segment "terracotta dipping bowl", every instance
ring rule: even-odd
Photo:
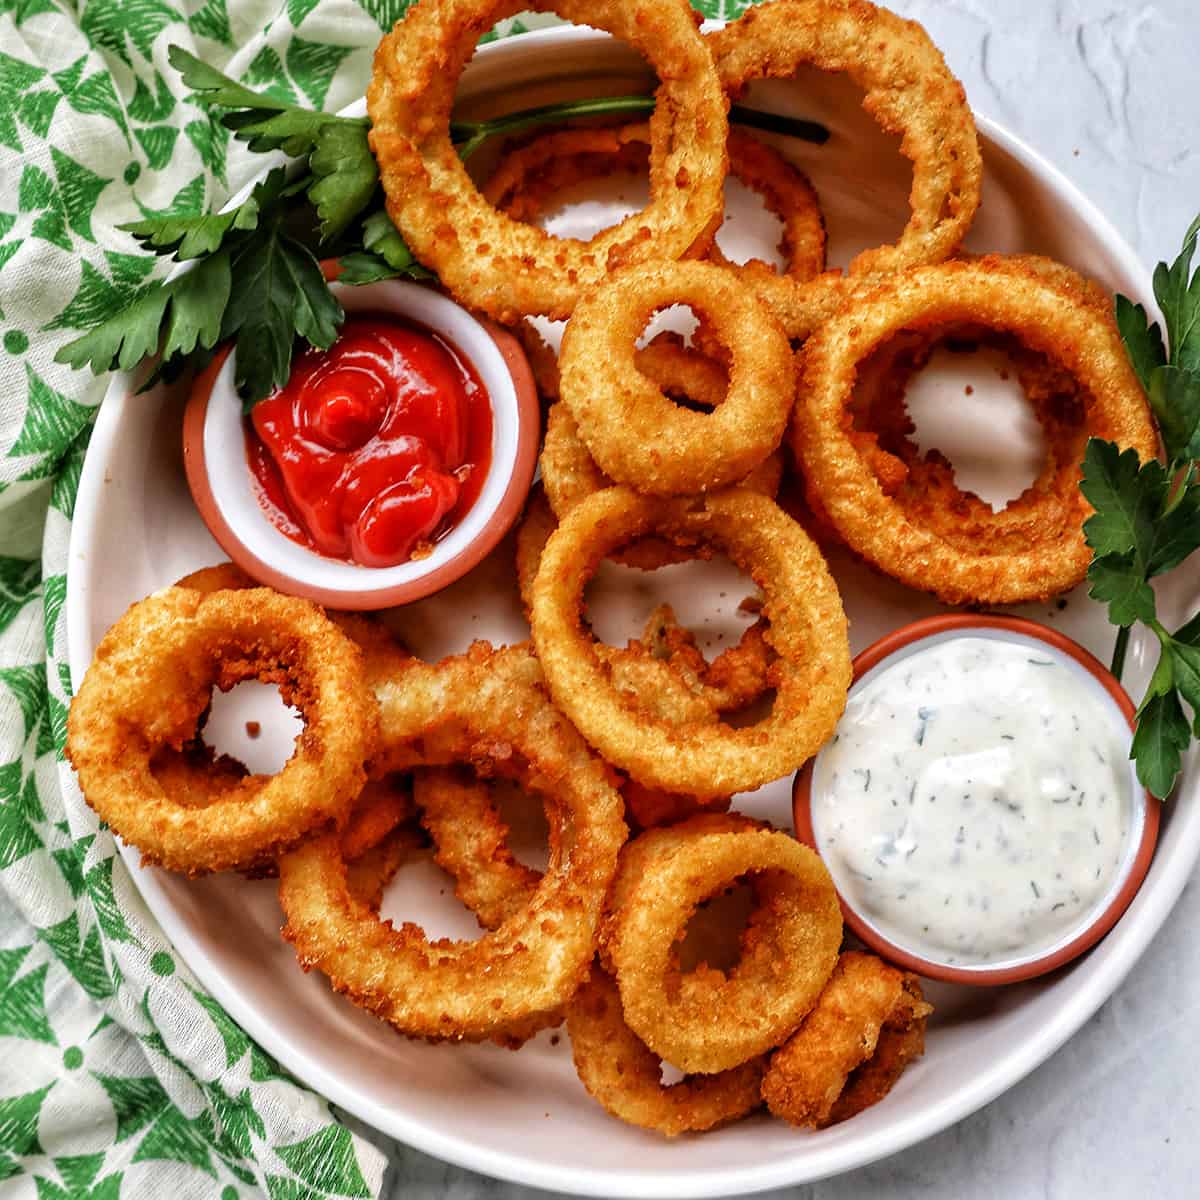
[[[540,408],[531,371],[520,344],[503,329],[470,313],[432,287],[392,280],[358,287],[331,285],[346,312],[370,311],[396,315],[439,334],[474,366],[491,399],[493,418],[492,462],[481,493],[459,523],[423,558],[381,569],[327,558],[287,537],[274,526],[258,502],[246,454],[241,403],[234,388],[234,358],[227,349],[195,381],[185,412],[183,431],[185,469],[192,496],[209,531],[233,561],[259,582],[334,608],[371,611],[417,601],[458,580],[490,552],[518,518],[532,481],[540,432]]]
[[[857,936],[879,956],[926,977],[955,983],[990,986],[1024,981],[1060,968],[1092,947],[1119,921],[1147,874],[1157,839],[1161,804],[1137,782],[1131,762],[1132,814],[1126,848],[1113,883],[1094,909],[1050,947],[1038,949],[1025,956],[1014,955],[994,964],[949,964],[922,955],[890,939],[839,892],[844,919]],[[856,657],[850,695],[878,667],[932,639],[943,640],[948,636],[989,636],[1008,641],[1041,643],[1095,680],[1132,731],[1134,726],[1135,706],[1114,676],[1083,647],[1055,630],[1022,618],[993,615],[953,614],[926,618],[905,626],[880,639]],[[820,759],[820,753],[797,774],[793,789],[794,822],[799,840],[821,853],[812,815],[812,790]]]

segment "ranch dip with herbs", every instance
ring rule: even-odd
[[[957,635],[933,642],[872,673],[852,692],[836,732],[814,765],[810,806],[816,845],[845,901],[890,941],[921,957],[950,965],[991,964],[1051,948],[1091,917],[1114,883],[1129,847],[1134,812],[1128,724],[1096,683],[1054,651],[1035,642]]]

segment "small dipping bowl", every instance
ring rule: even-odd
[[[414,602],[442,589],[464,575],[493,549],[518,517],[531,485],[540,437],[540,407],[530,367],[517,340],[496,325],[476,317],[433,288],[403,281],[390,280],[362,286],[330,285],[346,313],[369,312],[398,317],[440,336],[474,367],[490,398],[492,410],[492,453],[487,478],[473,505],[427,556],[390,567],[369,567],[324,556],[281,533],[259,503],[247,455],[242,403],[234,388],[234,355],[226,348],[196,380],[185,411],[183,432],[185,470],[194,501],[211,534],[233,561],[259,582],[330,607],[353,610],[374,610]]]
[[[865,945],[885,959],[929,978],[971,985],[992,986],[1031,979],[1057,969],[1089,949],[1109,931],[1129,905],[1148,871],[1157,837],[1161,805],[1143,789],[1130,762],[1130,817],[1120,860],[1105,892],[1051,943],[1033,947],[1029,952],[1011,951],[986,962],[940,961],[929,944],[907,944],[904,932],[858,910],[851,904],[850,866],[822,852],[820,818],[814,820],[813,800],[823,786],[822,759],[829,744],[796,775],[793,791],[794,820],[798,838],[821,854],[832,874],[846,922]],[[905,658],[942,642],[968,637],[999,640],[1010,645],[1029,646],[1082,675],[1100,705],[1111,707],[1113,721],[1134,727],[1135,707],[1117,680],[1097,659],[1068,637],[1035,622],[1008,616],[957,614],[923,618],[884,637],[856,656],[850,698],[880,674]]]

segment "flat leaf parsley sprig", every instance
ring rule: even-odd
[[[113,369],[129,370],[158,354],[160,363],[144,387],[210,359],[217,345],[233,339],[237,349],[236,387],[247,409],[288,381],[296,337],[322,350],[332,344],[345,315],[324,278],[314,250],[339,260],[339,284],[366,284],[393,277],[428,278],[385,211],[377,164],[368,143],[370,121],[310,110],[246,88],[177,46],[170,46],[168,57],[197,103],[226,111],[221,122],[254,152],[278,152],[301,161],[291,170],[273,169],[242,204],[223,213],[156,217],[121,226],[149,250],[195,264],[172,279],[148,284],[127,306],[59,350],[55,360],[100,374]],[[481,121],[451,121],[451,137],[464,161],[491,138],[565,120],[614,115],[650,115],[655,105],[653,95],[590,98],[537,107]],[[733,105],[731,121],[821,144],[830,132],[817,123]]]
[[[1140,462],[1136,450],[1121,451],[1115,443],[1093,438],[1087,445],[1081,489],[1096,513],[1084,523],[1084,533],[1094,555],[1088,571],[1091,597],[1106,603],[1110,620],[1120,628],[1111,669],[1120,678],[1131,627],[1140,622],[1154,633],[1160,644],[1159,660],[1137,711],[1137,726],[1131,750],[1139,779],[1156,797],[1165,798],[1171,791],[1193,735],[1200,736],[1200,612],[1172,633],[1159,620],[1151,580],[1173,569],[1200,547],[1200,483],[1195,462],[1200,456],[1200,271],[1191,272],[1200,224],[1199,216],[1186,233],[1180,254],[1172,264],[1159,263],[1154,275],[1154,292],[1166,324],[1166,346],[1158,324],[1150,322],[1144,307],[1118,295],[1115,316],[1128,354],[1158,422],[1168,462]]]

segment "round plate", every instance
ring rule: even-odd
[[[882,1103],[842,1125],[814,1134],[759,1116],[702,1137],[667,1141],[611,1119],[578,1084],[565,1034],[545,1032],[517,1054],[492,1046],[434,1046],[409,1042],[332,993],[320,974],[304,975],[278,932],[281,920],[272,885],[227,874],[194,882],[139,865],[135,850],[124,854],[139,890],[188,965],[238,1022],[300,1079],[373,1126],[433,1155],[491,1175],[551,1189],[608,1196],[715,1196],[785,1186],[838,1173],[899,1150],[952,1124],[994,1098],[1040,1064],[1094,1013],[1129,971],[1172,907],[1200,851],[1195,763],[1189,759],[1179,798],[1166,808],[1157,854],[1141,893],[1104,942],[1070,968],[1034,983],[993,990],[933,985],[928,1050]],[[223,558],[193,509],[179,451],[183,389],[133,396],[129,380],[116,378],[106,398],[85,464],[72,536],[67,602],[72,675],[78,687],[100,636],[127,605],[193,569]],[[844,263],[855,249],[895,239],[906,218],[910,173],[895,141],[876,130],[848,81],[815,73],[753,88],[747,103],[824,120],[835,134],[825,147],[775,139],[813,177],[829,224],[832,263]],[[1110,225],[1062,176],[1014,138],[980,117],[986,172],[984,200],[969,249],[1045,252],[1152,306],[1148,277]],[[937,441],[954,459],[967,486],[1013,496],[1029,480],[1037,432],[988,363],[936,360],[909,394],[924,432],[937,420]],[[498,42],[480,50],[460,88],[461,109],[469,117],[586,95],[646,88],[646,68],[624,48],[592,30],[556,29]],[[598,633],[611,641],[636,629],[656,599],[667,599],[710,646],[737,636],[750,618],[736,609],[750,585],[722,564],[689,564],[648,575],[608,566],[589,593]],[[473,637],[509,643],[528,636],[514,589],[510,539],[449,590],[396,613],[395,625],[425,659],[463,650]],[[854,650],[940,606],[835,554],[830,563],[844,592]],[[420,863],[401,872],[386,899],[385,914],[419,921],[435,934],[478,935],[435,867]],[[223,746],[258,766],[285,747],[292,728],[280,710],[262,715],[262,699],[236,691]],[[1079,590],[1060,603],[1022,607],[1022,615],[1057,626],[1107,661],[1114,635],[1101,610]],[[752,198],[731,186],[726,251],[769,255],[775,234]],[[737,806],[790,827],[790,778],[739,801]],[[610,218],[623,201],[610,188],[591,202],[551,217],[559,232]],[[1170,628],[1195,604],[1197,578],[1180,571],[1160,596],[1160,612]],[[1126,674],[1132,692],[1143,686],[1152,646],[1135,638]],[[250,711],[268,723],[257,742],[234,737]]]

